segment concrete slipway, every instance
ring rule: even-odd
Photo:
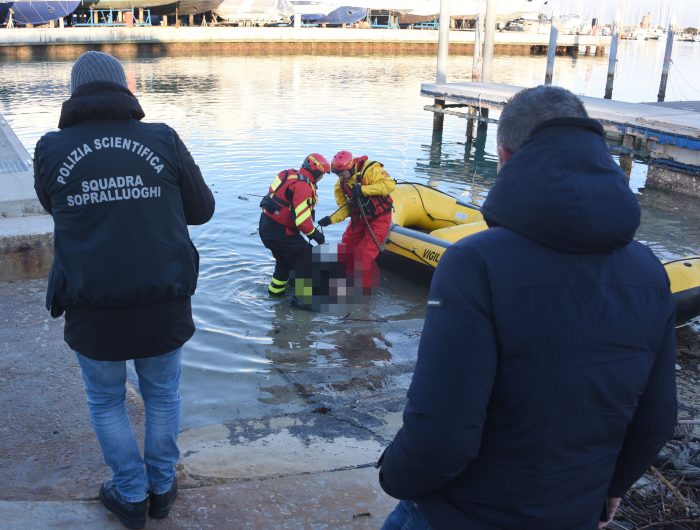
[[[170,517],[161,521],[149,520],[147,528],[179,529],[300,528],[379,528],[395,502],[381,491],[373,465],[400,425],[403,396],[411,368],[404,366],[382,376],[391,382],[384,394],[362,397],[353,389],[315,396],[318,406],[298,414],[234,421],[183,431],[180,437],[181,459],[177,469],[181,491]],[[4,420],[0,427],[0,527],[11,529],[66,529],[123,528],[97,501],[97,486],[110,475],[89,422],[79,368],[74,356],[62,340],[63,319],[52,319],[43,307],[45,279],[0,283],[0,297],[3,301],[0,341],[0,405]],[[138,438],[143,432],[143,407],[138,393],[131,386],[126,401]]]

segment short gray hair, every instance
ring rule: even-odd
[[[498,144],[510,153],[516,153],[529,137],[535,127],[546,120],[565,117],[589,117],[582,102],[576,95],[566,89],[549,85],[541,85],[520,91],[507,102],[501,114],[498,122],[497,139]]]

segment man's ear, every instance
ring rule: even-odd
[[[497,146],[498,158],[497,170],[498,172],[513,154],[507,150],[500,145]]]
[[[499,160],[500,160],[502,164],[508,161],[508,160],[512,155],[513,154],[501,146],[499,144],[498,148],[498,152]]]

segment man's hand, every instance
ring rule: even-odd
[[[322,227],[325,227],[330,225],[331,224],[331,220],[329,216],[326,216],[324,217],[318,221],[318,225]]]
[[[314,240],[315,241],[320,245],[324,244],[325,242],[325,235],[318,230],[315,230],[312,234],[308,236],[310,240]]]
[[[357,183],[353,185],[352,191],[352,195],[353,199],[358,200],[359,200],[362,195],[362,188],[361,184]]]

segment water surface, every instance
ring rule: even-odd
[[[414,362],[423,317],[426,289],[384,271],[381,288],[369,305],[343,314],[314,314],[293,310],[287,301],[270,300],[265,291],[274,263],[257,236],[258,198],[279,170],[299,166],[305,155],[316,150],[329,158],[341,148],[381,161],[395,179],[435,183],[443,190],[481,202],[495,179],[495,128],[471,146],[465,143],[465,120],[447,116],[442,141],[431,144],[432,114],[422,109],[432,101],[420,96],[420,83],[435,81],[436,58],[429,56],[212,56],[123,58],[128,81],[140,100],[148,121],[166,121],[181,134],[215,194],[218,209],[211,223],[190,230],[201,255],[201,276],[193,306],[198,331],[185,348],[182,394],[185,406],[185,426],[299,410],[314,400],[309,388],[331,388],[329,381],[352,380],[357,374]],[[55,128],[69,85],[70,61],[5,61],[0,63],[0,110],[30,152],[42,133]],[[638,236],[664,260],[700,252],[700,200],[644,189],[646,166],[636,163],[630,180],[643,206],[643,222]],[[663,42],[622,42],[620,47],[614,98],[627,101],[655,101],[663,56]],[[603,96],[608,57],[556,57],[554,82],[582,95]],[[676,43],[667,99],[700,99],[700,44]],[[493,81],[531,87],[544,79],[546,57],[499,56],[494,60]],[[449,81],[467,81],[471,68],[471,56],[452,56],[448,68]],[[320,216],[335,210],[331,176],[320,183]],[[327,240],[339,241],[345,224],[327,228]]]

